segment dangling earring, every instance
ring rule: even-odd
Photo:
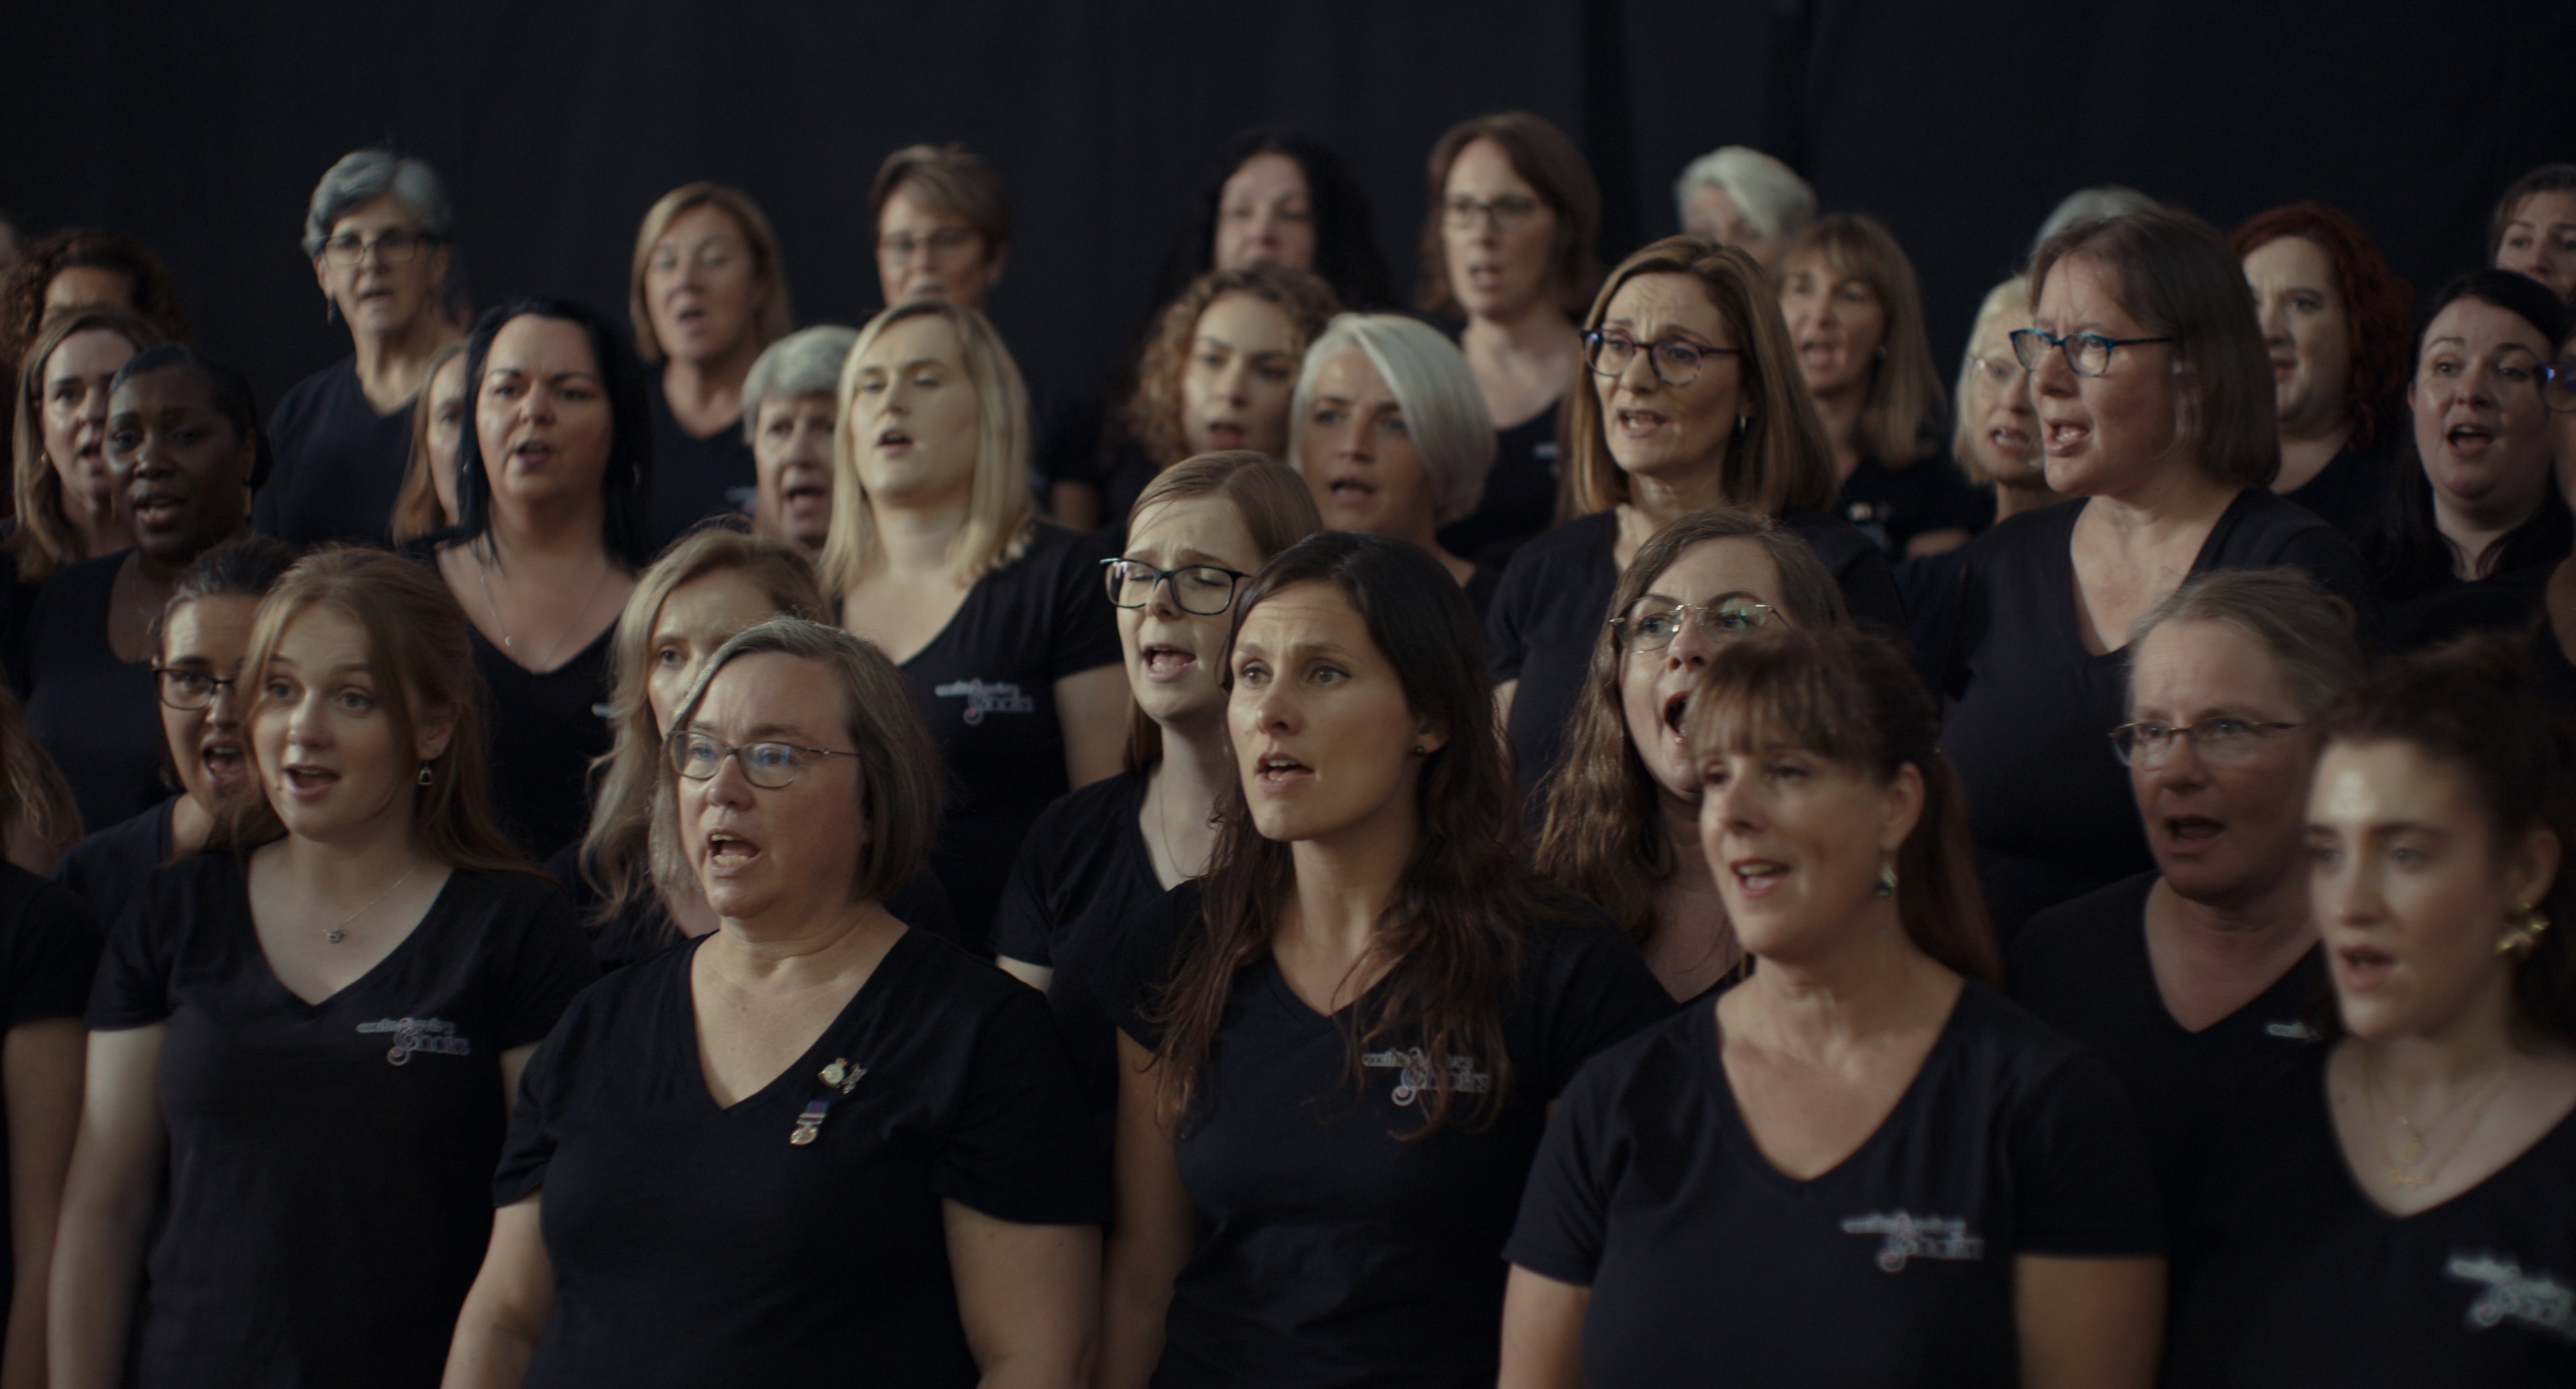
[[[1748,419],[1746,415],[1739,414],[1738,418],[1735,424],[1735,434],[1740,437],[1746,433],[1748,426]]]
[[[431,786],[433,779],[433,772],[431,764],[424,763],[420,768],[416,781],[417,785],[423,787]]]
[[[1882,900],[1895,898],[1898,886],[1898,873],[1892,862],[1883,866],[1877,878],[1875,896]]]
[[[2533,908],[2529,903],[2522,903],[2507,915],[2508,930],[2498,942],[2495,952],[2501,955],[2514,955],[2517,959],[2528,957],[2537,947],[2550,922],[2547,916]]]
[[[325,314],[326,324],[336,324],[338,320],[336,301],[326,295]]]

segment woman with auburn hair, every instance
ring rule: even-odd
[[[1925,556],[1955,549],[1988,522],[1991,509],[1943,454],[1940,439],[1947,406],[1929,345],[1915,272],[1899,243],[1873,218],[1831,213],[1798,233],[1780,255],[1779,299],[1800,372],[1833,453],[1840,514],[1876,539],[1892,560]]]
[[[482,700],[464,616],[433,574],[385,552],[333,547],[304,559],[262,600],[242,680],[255,691],[245,718],[252,793],[201,852],[153,872],[111,937],[87,1017],[92,1032],[82,1122],[53,1275],[52,1382],[101,1389],[123,1383],[131,1354],[144,1387],[203,1383],[209,1365],[256,1382],[433,1386],[489,1228],[489,1184],[521,1067],[594,968],[568,904],[501,837],[487,802]],[[388,1270],[399,1270],[400,1296],[386,1296]]]
[[[2034,325],[2011,334],[2017,358],[2029,372],[2050,488],[2081,501],[2013,516],[1967,549],[1947,643],[1922,654],[1952,705],[1941,743],[1965,786],[1986,898],[2007,940],[2031,914],[2147,870],[2153,863],[2124,771],[2102,748],[2107,732],[2125,720],[2129,635],[2138,620],[2193,574],[2221,569],[2299,567],[2355,608],[2365,642],[2377,633],[2379,606],[2352,546],[2328,525],[2268,490],[2280,464],[2275,392],[2241,266],[2214,229],[2187,213],[2158,209],[2074,224],[2042,244],[2030,267]]]
[[[820,564],[825,593],[839,601],[843,627],[877,644],[902,670],[950,776],[942,830],[929,860],[955,905],[963,938],[973,952],[987,955],[1004,872],[1038,815],[1059,795],[1116,773],[1131,711],[1110,604],[1100,582],[1097,545],[1033,516],[1028,487],[1029,405],[1018,370],[991,324],[973,309],[925,298],[884,311],[862,328],[840,376],[833,522]]]
[[[1660,528],[1691,512],[1734,506],[1771,519],[1806,541],[1833,575],[1854,618],[1901,630],[1905,616],[1885,555],[1863,532],[1829,513],[1836,489],[1829,451],[1797,365],[1771,280],[1745,252],[1676,236],[1641,249],[1611,272],[1584,323],[1589,386],[1570,396],[1567,492],[1573,519],[1516,554],[1486,620],[1488,653],[1524,798],[1535,813],[1540,789],[1556,767],[1562,735],[1581,690],[1616,584],[1639,548]]]
[[[0,282],[0,380],[17,380],[35,338],[62,316],[82,308],[121,308],[150,324],[156,340],[185,341],[192,336],[171,275],[150,248],[133,236],[96,229],[68,229],[28,242]],[[25,405],[15,400],[0,408],[0,428],[13,429]]]
[[[1699,769],[1689,756],[1680,721],[1685,702],[1712,660],[1746,637],[1772,627],[1831,628],[1850,624],[1841,594],[1810,548],[1791,533],[1746,511],[1723,509],[1686,515],[1654,534],[1621,577],[1568,731],[1565,768],[1549,785],[1534,861],[1540,872],[1609,913],[1636,941],[1648,964],[1676,999],[1690,1000],[1737,978],[1744,958],[1729,928],[1719,887],[1698,844]]]
[[[1222,655],[1237,591],[1275,554],[1322,528],[1313,503],[1296,475],[1258,454],[1226,451],[1183,460],[1150,481],[1129,515],[1123,552],[1103,566],[1136,713],[1123,772],[1057,799],[1031,828],[1005,889],[994,929],[998,965],[1047,993],[1091,1110],[1105,1138],[1114,1118],[1118,1091],[1115,1031],[1096,976],[1123,946],[1135,922],[1159,910],[1165,892],[1206,873],[1217,840],[1217,813],[1235,774],[1225,730]]]
[[[2283,468],[2272,489],[2323,518],[2356,543],[2378,524],[2399,444],[2415,292],[2390,266],[2365,231],[2347,214],[2318,202],[2299,202],[2257,213],[2229,237],[2252,288],[2275,380]]]
[[[650,505],[650,534],[657,549],[706,516],[748,512],[757,488],[755,461],[744,431],[746,377],[764,349],[794,328],[781,245],[766,216],[746,193],[703,180],[673,189],[655,202],[639,225],[631,263],[629,313],[639,356],[661,371],[648,374],[656,470]]]
[[[1549,1105],[1588,1056],[1663,1014],[1670,1004],[1627,942],[1589,910],[1521,867],[1504,765],[1465,595],[1418,547],[1380,537],[1332,531],[1273,556],[1239,599],[1223,666],[1236,783],[1222,797],[1215,854],[1204,882],[1137,924],[1110,994],[1121,1034],[1116,1209],[1107,1268],[1100,1385],[1113,1389],[1247,1383],[1450,1385],[1490,1380],[1501,1306],[1500,1251]]]
[[[2096,1058],[2006,1002],[1966,840],[1958,782],[1935,746],[1939,710],[1902,653],[1884,639],[1854,631],[1785,629],[1752,637],[1711,667],[1684,715],[1690,756],[1701,771],[1700,840],[1752,970],[1744,982],[1630,1039],[1589,1066],[1556,1108],[1512,1237],[1500,1383],[1505,1388],[1668,1386],[1722,1374],[1753,1384],[2024,1385],[2034,1389],[2144,1389],[2155,1382],[2166,1273],[2153,1184],[2111,1077]]]

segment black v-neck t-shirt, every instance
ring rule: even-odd
[[[103,928],[119,924],[131,899],[139,892],[151,871],[170,861],[172,848],[172,814],[178,797],[172,797],[124,821],[86,835],[56,864],[52,879],[82,898]]]
[[[945,628],[900,667],[948,772],[943,822],[930,859],[951,898],[970,953],[988,955],[1000,894],[1023,841],[1042,810],[1069,789],[1064,736],[1053,689],[1058,679],[1122,662],[1123,654],[1098,562],[1108,550],[1088,537],[1039,521],[1022,556],[976,580]]]
[[[490,748],[488,786],[505,831],[531,863],[545,864],[561,846],[577,841],[587,829],[589,810],[587,778],[590,761],[610,751],[614,736],[603,709],[609,695],[612,624],[563,665],[541,675],[527,669],[469,624],[471,650],[488,695],[487,720]]]
[[[1154,869],[1138,818],[1150,778],[1132,770],[1071,792],[1045,810],[1027,836],[1002,897],[994,928],[995,953],[1052,971],[1047,997],[1095,1123],[1105,1135],[1114,1121],[1118,1087],[1115,1023],[1099,992],[1101,971],[1115,967],[1132,932],[1152,928],[1166,910],[1166,891]]]
[[[1907,545],[1919,534],[1944,530],[1980,531],[1993,521],[1994,505],[1991,491],[1971,484],[1946,451],[1939,451],[1898,468],[1865,456],[1840,486],[1838,513],[1877,544],[1892,563],[1904,559]]]
[[[1565,728],[1576,706],[1620,575],[1615,561],[1616,511],[1603,511],[1572,520],[1521,547],[1506,570],[1484,621],[1489,672],[1496,683],[1518,680],[1507,728],[1525,808],[1535,813],[1560,751]],[[1819,512],[1795,512],[1781,518],[1780,525],[1808,543],[1836,579],[1853,617],[1902,637],[1906,617],[1886,557],[1870,539],[1848,523]]]
[[[1990,914],[2007,941],[2032,914],[2154,867],[2128,779],[2107,735],[2126,718],[2128,647],[2100,655],[2087,650],[2076,623],[2071,538],[2085,500],[2014,515],[1971,542],[1960,578],[1950,650],[1926,653],[1942,693],[1954,698],[1940,744],[1960,775]],[[2285,567],[2300,568],[2354,607],[2365,643],[2376,633],[2379,606],[2356,551],[2325,522],[2269,492],[2251,489],[2240,492],[2213,526],[2190,572]]]
[[[2395,431],[2406,427],[2402,421],[2392,421],[2370,448],[2357,451],[2348,444],[2303,486],[2278,495],[2319,517],[2356,546],[2379,527],[2391,492],[2390,475],[2396,467]]]
[[[1457,1109],[1449,1126],[1420,1139],[1416,1089],[1429,1083],[1420,1047],[1388,1040],[1363,1053],[1356,1083],[1349,1062],[1348,1017],[1325,1017],[1299,999],[1270,955],[1241,969],[1176,1145],[1179,1170],[1196,1212],[1195,1248],[1174,1289],[1156,1386],[1491,1385],[1496,1374],[1505,1268],[1501,1255],[1549,1106],[1592,1054],[1669,1014],[1673,1005],[1626,938],[1605,923],[1587,920],[1527,928],[1520,982],[1502,1020],[1510,1086],[1491,1123],[1477,1129]],[[1120,1027],[1148,1046],[1160,1040],[1142,1010],[1167,949],[1139,940],[1118,989]],[[1170,897],[1162,939],[1195,925],[1198,893],[1187,886]]]
[[[1040,999],[1022,984],[918,931],[906,931],[814,1044],[771,1083],[728,1108],[717,1107],[702,1073],[689,973],[700,941],[620,969],[576,1002],[527,1068],[491,1199],[504,1206],[542,1190],[540,1222],[555,1281],[554,1307],[523,1382],[531,1389],[634,1385],[760,1385],[816,1382],[971,1387],[978,1378],[959,1317],[944,1231],[943,1200],[1021,1225],[1100,1225],[1108,1218],[1107,1178]],[[791,1141],[807,1116],[816,1118],[812,1142]],[[846,1091],[823,1077],[839,1061]]]
[[[131,550],[63,565],[42,587],[20,636],[22,666],[11,672],[24,703],[27,731],[55,762],[71,789],[86,828],[118,824],[169,795],[162,775],[163,739],[156,682],[149,662],[123,662],[109,646],[108,631],[114,583]]]
[[[2144,918],[2150,891],[2160,876],[2151,871],[2033,916],[2012,945],[2007,970],[2012,998],[2039,1019],[2094,1050],[2109,1066],[2137,1114],[2143,1144],[2155,1170],[2169,1226],[2179,1228],[2193,1205],[2197,1174],[2243,1092],[2299,1057],[2314,1037],[2302,1017],[2327,988],[2321,954],[2314,948],[2244,1007],[2198,1032],[2186,1031],[2165,1007],[2147,950]]]
[[[30,1022],[81,1018],[102,950],[95,915],[76,895],[13,864],[0,862],[0,1034]],[[0,1260],[0,1306],[6,1306],[14,1290],[15,1260]],[[0,1201],[0,1249],[11,1249],[9,1203]],[[10,1171],[7,1125],[0,1123],[0,1172]]]
[[[652,481],[648,512],[651,541],[658,550],[708,516],[750,514],[757,496],[756,462],[740,419],[703,438],[690,434],[671,411],[662,384],[661,373],[658,369],[646,372],[653,427]]]
[[[1496,452],[1476,509],[1436,531],[1438,545],[1452,554],[1483,565],[1503,566],[1520,546],[1553,525],[1561,484],[1559,424],[1565,401],[1561,397],[1532,418],[1496,433]]]
[[[2338,1389],[2415,1389],[2433,1385],[2507,1389],[2562,1389],[2576,1382],[2576,1115],[2563,1120],[2513,1161],[2468,1191],[2411,1217],[2393,1216],[2360,1191],[2332,1126],[2324,1074],[2331,1049],[2318,1047],[2248,1100],[2245,1126],[2219,1150],[2179,1268],[2163,1382],[2178,1389],[2273,1389],[2287,1385],[2331,1385]]]
[[[139,1327],[141,1386],[436,1385],[459,1308],[486,1252],[490,1227],[489,1181],[506,1125],[501,1053],[539,1040],[593,974],[588,948],[559,890],[534,873],[455,870],[413,932],[357,981],[317,1004],[297,998],[274,975],[256,937],[242,861],[210,852],[156,870],[111,935],[86,1016],[95,1032],[167,1024],[156,1091],[170,1146],[166,1221],[149,1254],[148,1294]]]
[[[1550,1123],[1507,1254],[1512,1263],[1591,1292],[1582,1332],[1583,1380],[1594,1389],[1710,1383],[1902,1386],[2015,1385],[2020,1367],[2013,1270],[2016,1256],[2153,1257],[2164,1248],[2154,1189],[2116,1085],[2098,1060],[1982,985],[1969,980],[1921,1069],[1889,1115],[1849,1158],[1811,1181],[1792,1180],[1756,1148],[1723,1069],[1714,1000],[1706,1000],[1600,1057],[1574,1082]]]
[[[408,402],[391,414],[379,415],[363,393],[352,355],[304,380],[281,397],[270,418],[270,442],[275,457],[271,475],[254,500],[252,528],[298,546],[340,541],[386,546],[391,543],[391,521],[411,452],[414,403]]]

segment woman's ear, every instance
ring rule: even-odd
[[[1919,767],[1911,762],[1901,765],[1883,790],[1881,800],[1882,823],[1878,844],[1883,853],[1894,854],[1911,835],[1922,818],[1927,798],[1927,783]]]
[[[2518,904],[2536,904],[2544,899],[2559,873],[2564,848],[2556,833],[2546,827],[2536,827],[2526,835],[2510,860],[2507,877],[2514,887],[2513,900]]]
[[[1413,747],[1416,753],[1424,755],[1437,751],[1446,745],[1449,735],[1445,725],[1429,720],[1418,722]]]
[[[436,761],[448,748],[454,737],[458,722],[458,710],[452,705],[439,705],[423,709],[415,718],[415,750],[418,760],[424,763]]]

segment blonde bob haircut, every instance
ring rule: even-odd
[[[610,648],[612,748],[591,765],[592,811],[579,856],[579,872],[599,898],[593,919],[604,924],[643,898],[650,871],[650,827],[658,811],[655,796],[664,759],[664,732],[655,720],[648,693],[653,632],[667,598],[683,586],[713,574],[736,573],[760,591],[772,611],[824,621],[832,612],[806,557],[793,547],[719,523],[709,523],[680,538],[639,577],[615,624]],[[659,887],[695,886],[693,877],[679,884],[655,883]]]
[[[1873,367],[1856,428],[1863,453],[1889,468],[1903,468],[1937,451],[1947,405],[1926,332],[1918,279],[1901,245],[1881,223],[1860,215],[1835,213],[1816,220],[1796,235],[1779,258],[1784,280],[1802,258],[1816,257],[1828,273],[1827,293],[1839,280],[1854,279],[1866,286],[1882,310],[1881,355]]]
[[[840,373],[833,444],[836,474],[831,525],[819,564],[826,592],[845,595],[867,571],[877,548],[872,503],[860,478],[857,458],[862,445],[851,419],[864,361],[874,344],[894,325],[915,318],[937,318],[949,324],[958,342],[965,372],[977,396],[979,435],[966,528],[951,559],[951,573],[964,584],[1018,559],[1029,542],[1033,512],[1027,481],[1030,439],[1028,390],[1009,350],[985,316],[976,310],[933,300],[914,300],[882,311],[860,329]]]
[[[639,356],[647,363],[661,363],[665,354],[654,332],[645,289],[647,270],[655,247],[680,215],[699,206],[715,206],[728,214],[736,224],[752,259],[754,272],[768,293],[754,316],[754,329],[763,347],[792,331],[793,319],[787,275],[778,238],[764,213],[744,191],[707,181],[697,181],[673,190],[652,204],[639,227],[631,263],[629,312]]]
[[[1629,280],[1649,274],[1677,274],[1697,280],[1724,320],[1740,375],[1741,423],[1718,466],[1724,503],[1776,519],[1790,511],[1826,509],[1839,491],[1823,429],[1803,383],[1770,277],[1746,252],[1686,235],[1653,242],[1613,268],[1582,323],[1587,332],[1599,329],[1618,290]],[[1631,499],[1628,477],[1610,452],[1596,376],[1588,371],[1567,396],[1571,465],[1567,470],[1564,509],[1568,518],[1608,510]]]
[[[935,747],[901,673],[879,648],[838,628],[800,617],[778,616],[760,623],[731,638],[709,661],[673,715],[674,731],[692,723],[714,679],[737,657],[774,652],[820,665],[833,675],[841,693],[838,722],[857,767],[857,810],[864,835],[852,853],[850,901],[880,900],[921,869],[939,822],[942,767]],[[678,774],[667,757],[658,757],[657,792],[674,810],[653,816],[650,851],[656,880],[690,882],[696,879],[680,841],[677,811]]]
[[[1289,459],[1303,471],[1303,441],[1317,377],[1324,363],[1345,350],[1360,350],[1394,396],[1434,496],[1437,524],[1446,525],[1470,514],[1479,503],[1497,451],[1496,432],[1482,394],[1459,349],[1445,335],[1414,318],[1396,314],[1345,313],[1333,318],[1305,353],[1290,407]]]
[[[2028,279],[2017,275],[1992,288],[1981,300],[1963,351],[1954,396],[1957,407],[1951,441],[1952,455],[1970,481],[1979,485],[2045,484],[2044,475],[2035,466],[2021,479],[2003,479],[1985,466],[1976,435],[1978,422],[1970,408],[1980,359],[1979,346],[2002,324],[2006,331],[2029,324],[2031,304]],[[1998,350],[2019,369],[2009,339],[2001,339]]]

